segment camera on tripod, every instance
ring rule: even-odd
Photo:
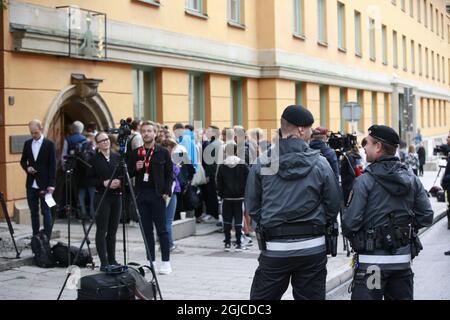
[[[126,152],[126,145],[129,137],[132,133],[132,130],[131,125],[132,119],[131,118],[127,118],[127,120],[121,119],[120,122],[120,127],[118,128],[110,129],[106,132],[109,134],[118,134],[117,142],[118,142],[120,149],[119,149],[121,154],[127,153]]]
[[[436,146],[433,150],[433,155],[435,156],[439,155],[444,158],[447,158],[450,150],[449,151],[449,146],[445,144],[441,144],[443,145]]]
[[[357,136],[353,134],[343,134],[340,132],[336,132],[338,133],[331,132],[328,142],[329,146],[334,150],[345,151],[343,152],[350,150],[353,146],[357,145]]]

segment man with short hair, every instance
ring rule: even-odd
[[[33,120],[29,122],[29,129],[32,136],[32,139],[26,141],[23,148],[22,156],[20,162],[21,166],[27,175],[26,185],[27,191],[27,199],[31,214],[33,235],[37,234],[40,228],[39,209],[39,203],[41,208],[41,213],[44,218],[44,232],[50,240],[52,229],[52,217],[50,209],[46,203],[44,198],[46,194],[51,194],[54,192],[56,183],[56,155],[55,146],[53,142],[45,138],[42,133],[42,126],[40,120]]]
[[[136,149],[131,154],[128,167],[130,172],[130,177],[136,177],[135,181],[136,185],[137,202],[142,220],[141,222],[144,230],[151,257],[147,257],[155,262],[155,245],[153,229],[155,225],[161,246],[162,263],[159,272],[161,274],[168,274],[172,272],[170,261],[170,253],[168,233],[166,226],[166,201],[172,194],[173,169],[171,156],[168,150],[155,143],[156,127],[152,122],[146,121],[141,124],[141,133],[144,143],[143,148]]]
[[[342,226],[343,234],[351,241],[353,249],[356,253],[356,260],[352,290],[352,300],[379,300],[383,299],[395,300],[399,299],[406,300],[413,299],[413,273],[411,269],[411,261],[421,249],[417,234],[420,228],[430,226],[433,220],[433,211],[426,193],[420,180],[395,156],[400,140],[398,135],[392,128],[382,125],[373,125],[368,130],[369,134],[363,146],[367,156],[367,161],[371,163],[366,169],[364,174],[357,178],[350,195],[348,207],[342,218]],[[373,279],[377,280],[378,285],[373,284]]]
[[[327,253],[325,236],[326,226],[335,221],[341,202],[340,188],[332,170],[326,159],[318,151],[310,149],[308,144],[311,134],[311,127],[315,119],[310,111],[302,106],[296,105],[285,108],[281,118],[280,138],[269,156],[267,151],[260,157],[255,165],[251,166],[246,186],[245,204],[250,215],[258,225],[256,230],[260,249],[259,266],[254,275],[250,296],[251,300],[280,300],[290,282],[293,288],[294,299],[325,299]],[[273,168],[272,164],[278,164],[278,171]]]
[[[328,129],[323,127],[318,127],[313,130],[310,145],[311,149],[320,150],[321,154],[327,159],[337,179],[339,179],[340,172],[339,171],[339,165],[337,157],[336,152],[327,145],[328,135],[327,137]]]

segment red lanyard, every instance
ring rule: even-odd
[[[148,171],[150,164],[155,148],[154,146],[150,151],[150,154],[146,161],[145,159],[144,165],[145,164],[146,173],[148,174]]]

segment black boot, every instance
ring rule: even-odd
[[[450,230],[450,210],[447,210],[447,216],[448,222],[447,229]]]
[[[450,256],[450,250],[443,253],[446,254],[444,255]]]

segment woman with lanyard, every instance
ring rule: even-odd
[[[115,168],[120,161],[120,157],[117,153],[111,152],[111,141],[106,133],[101,132],[96,135],[95,139],[97,146],[97,152],[91,160],[91,166],[89,176],[89,184],[96,187],[95,203],[97,208],[107,187],[109,187],[101,204],[101,207],[97,209],[97,213],[95,218],[96,226],[96,247],[101,263],[100,271],[106,271],[107,265],[117,265],[115,257],[116,237],[120,216],[120,202],[121,181],[115,177],[111,177]]]
[[[166,202],[172,193],[173,170],[171,157],[169,151],[156,144],[155,140],[156,134],[155,126],[152,122],[146,121],[141,126],[141,133],[144,143],[144,147],[133,151],[130,157],[128,168],[130,172],[130,176],[135,177],[137,198],[137,203],[141,217],[142,224],[152,260],[155,262],[155,245],[153,229],[155,226],[160,242],[161,248],[162,262],[159,274],[167,274],[171,273],[170,256],[169,237],[166,225]]]

